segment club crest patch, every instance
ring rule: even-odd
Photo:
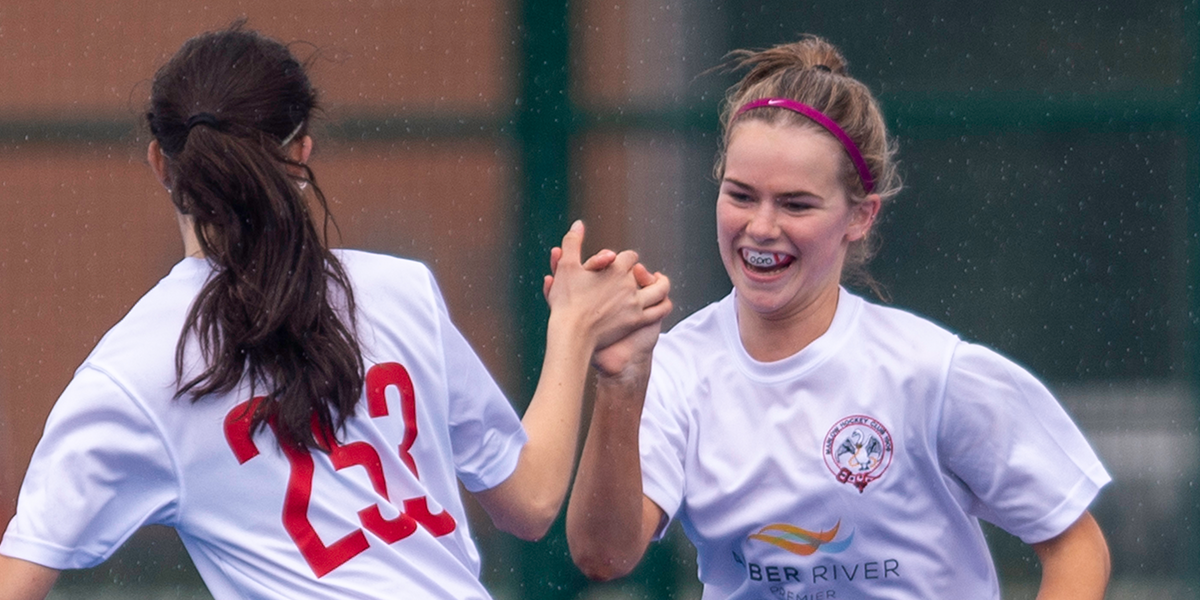
[[[824,439],[822,451],[826,465],[839,482],[853,485],[862,493],[869,483],[880,478],[890,465],[894,450],[892,437],[886,428],[876,419],[862,414],[841,418],[831,429]]]

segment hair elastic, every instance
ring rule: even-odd
[[[294,139],[301,130],[305,122],[303,118],[295,127],[290,134],[289,134],[280,142],[280,146],[285,147]]]
[[[187,121],[185,126],[188,133],[194,127],[201,124],[206,125],[215,129],[219,128],[219,122],[213,114],[205,112],[202,112],[190,117]]]
[[[868,166],[858,148],[851,138],[831,119],[819,111],[805,104],[786,98],[765,98],[745,104],[735,113],[735,117],[749,110],[765,107],[773,107],[784,108],[800,114],[810,119],[820,125],[836,137],[843,146],[853,163],[860,177],[865,191],[870,194],[874,188],[874,182]]]

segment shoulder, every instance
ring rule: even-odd
[[[707,375],[711,375],[714,367],[729,364],[732,359],[729,354],[734,351],[727,340],[724,322],[736,323],[732,311],[731,295],[725,299],[708,305],[685,318],[661,335],[653,351],[653,367],[651,373],[651,386],[658,388],[666,387],[673,389],[678,393],[699,383]]]
[[[926,357],[942,365],[961,341],[954,332],[927,318],[900,308],[879,305],[854,297],[861,305],[855,327],[856,332],[863,342],[863,349],[872,349],[883,354],[895,356],[907,363]]]
[[[427,266],[419,261],[387,255],[356,250],[335,250],[334,254],[341,263],[353,286],[357,301],[399,303],[407,305],[437,303],[441,296],[433,274]]]
[[[697,343],[703,342],[711,344],[719,340],[721,336],[721,320],[732,316],[732,294],[723,299],[712,303],[696,311],[679,322],[661,336],[655,350],[656,354],[660,348],[666,350],[683,350],[689,348],[694,351]]]
[[[153,380],[158,384],[161,378],[173,379],[175,350],[188,312],[200,290],[210,277],[212,269],[208,262],[201,259],[185,259],[173,267],[171,271],[136,302],[126,315],[107,332],[93,350],[85,363],[101,365],[105,372],[112,374],[137,373],[137,378]]]
[[[356,250],[340,249],[332,251],[355,283],[364,282],[382,283],[389,282],[396,282],[398,277],[406,283],[432,280],[432,273],[426,265],[418,261],[389,255]]]
[[[945,402],[948,409],[984,414],[1000,409],[1004,405],[1016,406],[1015,414],[1032,414],[1037,411],[1039,406],[1051,406],[1059,410],[1057,401],[1044,383],[1025,367],[989,348],[976,344],[962,342],[956,346],[948,365],[945,390]]]
[[[863,301],[862,317],[860,321],[861,335],[872,337],[872,347],[881,347],[911,362],[923,356],[936,360],[952,375],[1009,379],[1034,378],[1030,372],[1011,359],[988,347],[963,340],[951,330],[925,317],[901,309],[878,305]]]
[[[861,303],[861,317],[863,324],[883,333],[904,338],[915,338],[920,339],[928,337],[941,341],[958,338],[955,334],[943,326],[926,317],[899,307],[880,305],[854,296],[850,296]]]
[[[982,389],[994,389],[998,387],[1011,387],[1027,391],[1032,390],[1039,395],[1050,394],[1033,373],[1013,360],[990,348],[974,343],[962,342],[956,347],[950,367],[952,381],[958,383],[957,387],[968,393]]]
[[[373,362],[384,359],[397,361],[397,357],[423,353],[441,353],[439,340],[444,340],[453,326],[449,321],[449,313],[433,275],[427,266],[417,261],[381,254],[339,249],[335,254],[341,263],[351,283],[355,309],[357,333],[363,351]]]
[[[105,447],[110,459],[122,453],[116,449],[121,448],[127,456],[123,461],[137,461],[140,454],[157,455],[170,454],[158,414],[145,400],[139,390],[134,389],[118,374],[111,373],[101,366],[85,362],[77,371],[55,403],[48,416],[42,438],[39,443],[40,452],[60,457],[89,453],[100,447]],[[152,460],[164,459],[164,464],[173,463],[173,459],[163,456]]]

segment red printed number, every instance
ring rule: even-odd
[[[456,524],[452,516],[444,510],[436,515],[431,513],[426,496],[405,499],[398,517],[390,520],[384,517],[377,503],[357,512],[361,527],[327,545],[321,540],[308,517],[314,471],[314,460],[311,451],[286,448],[282,449],[291,467],[282,514],[283,525],[318,578],[332,571],[369,547],[363,527],[386,543],[391,544],[412,535],[420,524],[436,538],[454,531]],[[418,434],[414,388],[407,370],[397,362],[374,365],[367,373],[366,384],[368,414],[374,419],[389,416],[386,388],[394,386],[399,393],[401,414],[404,424],[404,436],[397,450],[399,457],[416,478],[419,474],[411,450]],[[342,445],[314,425],[314,433],[330,450],[329,457],[336,471],[358,465],[365,469],[375,491],[387,502],[391,501],[379,451],[369,443],[359,441]],[[239,464],[243,464],[259,454],[250,432],[251,418],[263,397],[256,397],[233,408],[226,416],[224,426],[225,437]]]

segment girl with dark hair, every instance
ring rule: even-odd
[[[176,206],[186,255],[95,347],[53,409],[22,486],[17,512],[0,543],[0,599],[45,597],[61,569],[91,567],[104,560],[144,523],[174,526],[214,598],[486,598],[458,485],[472,493],[499,527],[527,540],[542,537],[560,509],[573,467],[584,383],[593,352],[634,331],[658,323],[671,309],[666,278],[646,271],[633,252],[602,252],[584,262],[580,254],[584,231],[576,222],[553,254],[556,273],[543,290],[550,306],[546,355],[537,390],[521,421],[451,320],[431,273],[419,263],[381,255],[328,249],[310,211],[317,208],[328,225],[326,200],[307,163],[313,145],[307,129],[317,101],[304,69],[286,46],[238,26],[190,39],[155,76],[147,119],[152,136],[147,161]]]
[[[978,520],[986,519],[1032,544],[1044,567],[1039,598],[1102,598],[1110,564],[1105,540],[1087,508],[1110,477],[1077,428],[1041,383],[1014,363],[916,316],[867,302],[841,287],[846,281],[877,289],[864,267],[873,249],[873,226],[881,206],[900,190],[891,143],[878,105],[866,86],[848,75],[841,53],[826,41],[812,37],[759,52],[736,52],[734,65],[749,71],[726,97],[716,213],[719,250],[734,292],[687,318],[657,340],[657,326],[648,327],[596,354],[600,370],[595,408],[566,518],[572,557],[589,577],[617,578],[633,570],[651,542],[677,517],[696,548],[705,600],[731,598],[972,598],[1000,598],[997,577]]]

